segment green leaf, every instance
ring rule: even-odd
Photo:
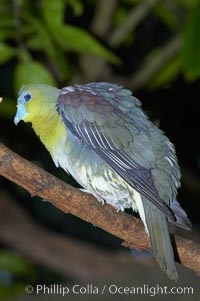
[[[198,5],[198,7],[193,11],[188,19],[185,30],[184,35],[182,52],[185,75],[188,80],[194,80],[200,77],[200,20],[200,5]]]
[[[16,299],[18,295],[20,301],[20,297],[24,294],[24,288],[26,287],[27,283],[23,283],[15,281],[14,285],[12,282],[12,286],[6,286],[0,285],[0,299],[4,300],[6,299],[7,301],[9,296],[9,300],[12,295],[12,299]]]
[[[160,2],[162,3],[158,3],[155,7],[154,10],[157,15],[161,20],[164,23],[170,28],[173,30],[177,30],[180,22],[178,16],[169,8],[168,7],[164,1],[164,3]]]
[[[100,56],[116,64],[120,62],[120,61],[112,52],[107,49],[91,35],[86,31],[81,28],[65,24],[63,24],[65,7],[66,5],[66,0],[57,0],[59,1],[51,0],[42,0],[42,13],[45,20],[50,30],[52,35],[62,48],[66,50],[72,50],[84,54],[92,54]]]
[[[66,57],[65,56],[62,49],[58,47],[57,46],[55,42],[53,42],[51,36],[50,36],[47,28],[38,20],[30,16],[25,16],[31,23],[34,29],[34,33],[31,34],[28,38],[26,42],[29,48],[39,51],[43,50],[46,54],[54,66],[58,75],[62,80],[66,80],[69,75],[69,68]]]
[[[83,5],[81,1],[77,0],[56,0],[58,1],[52,0],[43,0],[42,3],[42,13],[45,20],[47,24],[53,27],[54,26],[62,25],[64,18],[65,8],[67,3],[72,8],[74,13],[76,16],[80,16],[83,12]]]
[[[10,1],[2,0],[0,2],[0,16],[1,18],[5,16],[11,15],[11,6],[9,2]]]
[[[123,2],[129,5],[136,4],[140,3],[142,1],[140,0],[123,0]]]
[[[72,8],[75,15],[75,16],[79,16],[82,15],[84,9],[83,4],[80,0],[67,0],[67,4]]]
[[[0,64],[4,64],[5,63],[9,60],[14,56],[15,56],[16,53],[15,48],[12,47],[6,44],[7,43],[0,42]]]
[[[44,39],[42,45],[40,35],[33,35],[26,41],[27,46],[33,50],[40,51],[45,51],[46,55],[49,57],[50,61],[54,67],[57,75],[61,80],[66,80],[69,76],[69,66],[66,57],[63,52],[63,50],[58,47],[56,49],[53,44],[51,40],[46,39],[46,42]]]
[[[52,34],[54,35],[54,39],[58,42],[61,47],[66,50],[71,50],[76,51],[83,54],[93,54],[104,58],[116,64],[119,64],[120,62],[119,58],[117,56],[107,49],[91,35],[86,31],[80,28],[74,26],[68,25],[64,25],[66,26],[62,26],[55,28],[57,29],[52,30]]]
[[[65,8],[66,2],[66,0],[42,0],[42,13],[47,24],[53,27],[56,26],[61,25],[63,21],[64,17]]]
[[[3,96],[3,100],[1,104],[0,105],[0,116],[1,120],[3,118],[5,119],[6,118],[8,119],[13,117],[15,113],[16,109],[16,104],[10,99],[4,98]]]
[[[1,28],[10,28],[14,29],[14,22],[13,18],[6,15],[5,14],[2,18],[1,16]]]
[[[0,251],[0,270],[4,270],[9,272],[15,275],[23,275],[31,271],[31,267],[26,260],[19,256],[18,256],[15,254],[8,251]]]
[[[187,11],[193,9],[194,9],[194,7],[198,5],[199,1],[200,0],[175,0],[175,1],[178,7],[179,5],[180,9],[182,7]]]
[[[148,81],[147,86],[151,89],[155,89],[167,85],[171,82],[181,73],[182,61],[180,55],[177,55],[168,62]]]
[[[55,81],[54,79],[46,67],[40,63],[32,60],[27,60],[27,62],[21,61],[16,67],[14,75],[15,83],[15,88],[16,92],[18,91],[22,84],[35,83],[42,83],[51,85],[55,85]]]
[[[9,29],[5,29],[1,28],[0,31],[0,41],[1,41],[5,40],[9,38],[13,38],[14,34],[13,35],[13,30]]]

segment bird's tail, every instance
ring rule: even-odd
[[[154,255],[160,267],[166,272],[170,279],[176,281],[178,280],[178,276],[175,264],[174,255],[172,247],[171,242],[166,216],[158,209],[154,206],[150,204],[148,200],[142,197],[142,201],[144,209],[145,218],[146,224],[149,234],[151,243],[153,250]]]
[[[176,199],[175,198],[170,206],[170,210],[171,209],[176,219],[177,220],[173,223],[171,220],[170,223],[185,230],[190,231],[192,230],[192,225],[189,219],[188,218],[186,213],[180,205]]]

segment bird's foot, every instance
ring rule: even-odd
[[[94,193],[93,193],[90,191],[84,188],[82,188],[78,189],[86,193],[91,194],[103,205],[105,204],[105,200],[98,195]]]
[[[121,205],[115,205],[114,207],[116,208],[117,212],[121,212],[120,211],[124,212],[124,207]]]
[[[118,212],[122,211],[123,213],[124,209],[124,208],[121,204],[109,201],[107,201],[107,203],[113,206],[116,210]]]
[[[80,190],[89,194],[92,194],[103,206],[105,203],[105,200],[103,198],[96,194],[84,188],[80,188]],[[120,204],[113,201],[114,202],[110,201],[107,200],[106,203],[110,204],[111,205],[115,208],[117,212],[121,212],[120,211],[124,212],[124,207]]]

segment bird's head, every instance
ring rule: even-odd
[[[14,122],[16,126],[18,124],[20,120],[24,120],[26,118],[27,112],[28,102],[30,102],[32,98],[32,94],[31,91],[24,90],[26,91],[20,90],[18,99],[17,100],[17,111],[15,116],[14,118]]]
[[[55,102],[58,96],[59,92],[60,91],[56,88],[48,85],[42,84],[30,84],[28,85],[24,85],[21,87],[17,101],[17,111],[14,120],[15,125],[16,125],[22,120],[26,122],[32,122],[35,117],[37,116],[37,118],[42,114],[40,113],[44,112],[53,107],[55,108]]]

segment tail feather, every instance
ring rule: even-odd
[[[151,243],[153,250],[154,255],[160,267],[166,272],[170,279],[176,281],[178,280],[178,276],[175,264],[174,255],[172,247],[171,242],[166,216],[158,209],[154,206],[150,204],[148,200],[142,197],[142,201],[144,209],[146,225],[149,233]]]
[[[170,208],[173,212],[175,216],[176,220],[174,224],[188,231],[191,231],[192,229],[192,225],[189,219],[188,218],[186,213],[180,205],[176,199],[175,198],[170,206]]]

